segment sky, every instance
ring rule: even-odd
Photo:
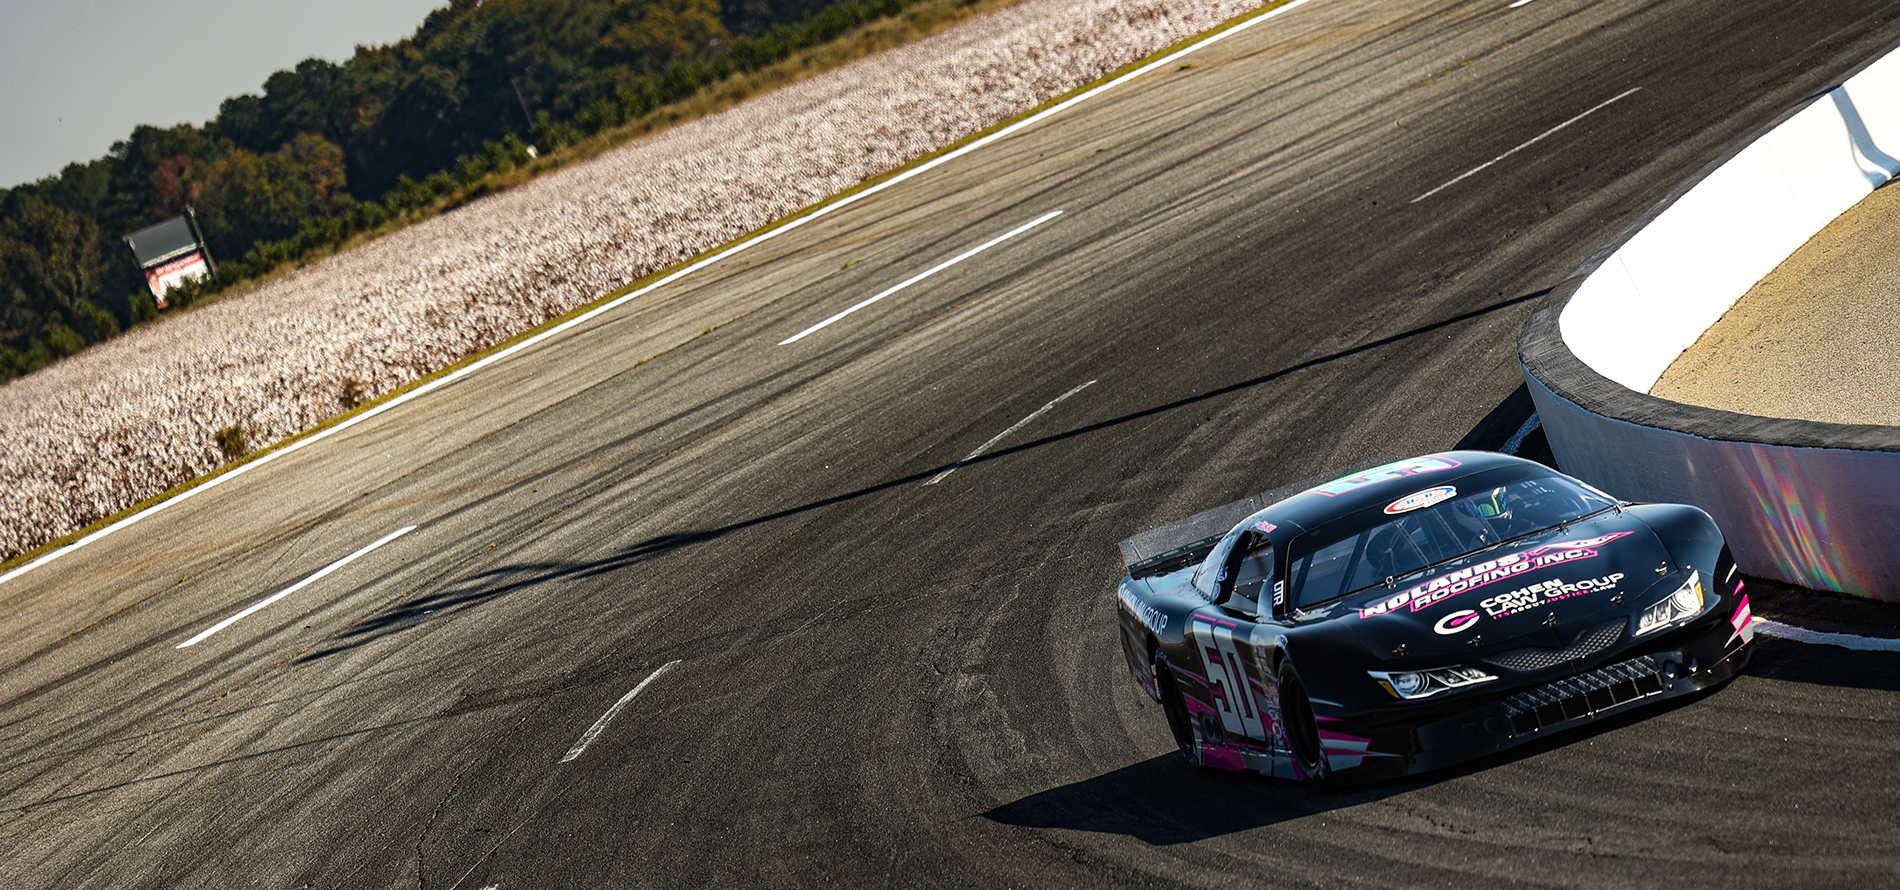
[[[223,99],[242,93],[259,93],[268,75],[314,55],[339,62],[351,56],[357,44],[388,44],[412,34],[430,9],[447,4],[446,0],[64,0],[0,0],[0,123],[0,187],[9,187],[57,173],[65,164],[99,158],[140,123],[168,126],[184,121],[200,125],[214,117]]]

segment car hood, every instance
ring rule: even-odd
[[[1518,646],[1557,649],[1574,646],[1583,635],[1622,636],[1609,624],[1632,613],[1643,593],[1661,577],[1657,569],[1668,564],[1668,553],[1650,528],[1632,515],[1615,512],[1515,541],[1509,547],[1480,552],[1396,584],[1393,588],[1378,587],[1346,600],[1331,619],[1349,626],[1370,652],[1384,659],[1416,660],[1444,656],[1459,660]]]

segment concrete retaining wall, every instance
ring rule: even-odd
[[[1560,467],[1622,498],[1697,504],[1713,514],[1728,536],[1742,571],[1812,587],[1900,601],[1900,427],[1833,424],[1755,417],[1672,402],[1645,394],[1667,367],[1755,283],[1837,216],[1900,171],[1900,53],[1890,52],[1864,66],[1843,84],[1792,111],[1679,188],[1558,288],[1559,304],[1536,314],[1519,335],[1519,361]]]

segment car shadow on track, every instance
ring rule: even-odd
[[[436,593],[403,600],[347,626],[323,645],[296,657],[298,663],[314,662],[345,651],[372,640],[432,621],[492,599],[550,581],[571,577],[584,577],[607,570],[590,564],[568,566],[557,564],[526,564],[504,567],[477,574]]]
[[[1095,777],[1034,794],[983,813],[984,818],[1007,825],[1039,829],[1055,828],[1130,836],[1155,846],[1189,843],[1349,807],[1392,795],[1392,788],[1376,788],[1322,793],[1291,783],[1245,774],[1202,770],[1188,765],[1178,754],[1168,753]]]
[[[1895,692],[1900,690],[1900,653],[1856,651],[1829,645],[1818,645],[1758,636],[1758,651],[1748,673],[1759,678],[1796,683]]]
[[[1321,791],[1292,781],[1193,767],[1172,751],[1099,776],[1046,790],[994,808],[980,815],[1001,824],[1030,829],[1060,829],[1125,835],[1156,846],[1192,843],[1379,801],[1517,763],[1696,704],[1721,691],[1720,687],[1632,711],[1608,716],[1592,724],[1537,739],[1462,764],[1399,780],[1361,784]]]

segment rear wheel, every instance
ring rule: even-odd
[[[1316,718],[1309,699],[1292,665],[1288,664],[1281,667],[1279,683],[1281,715],[1292,759],[1306,783],[1317,789],[1329,788],[1332,782],[1332,772],[1321,743]]]
[[[1166,656],[1157,652],[1154,657],[1153,670],[1165,715],[1172,735],[1182,756],[1198,766],[1198,758],[1195,751],[1193,730],[1172,670]]]

